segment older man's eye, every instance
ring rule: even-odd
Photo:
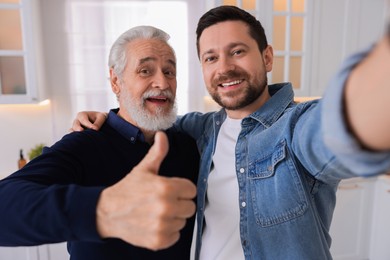
[[[175,77],[176,75],[175,71],[166,71],[165,74],[166,75],[169,77]]]
[[[141,72],[139,73],[144,74],[150,74],[150,71],[147,69],[143,69],[139,71]]]

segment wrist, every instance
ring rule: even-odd
[[[101,238],[105,238],[109,237],[110,233],[109,234],[110,229],[111,228],[107,226],[108,212],[107,208],[105,206],[104,199],[105,193],[103,196],[103,194],[106,190],[105,188],[100,195],[100,197],[96,206],[96,225],[97,231]]]

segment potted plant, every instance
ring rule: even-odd
[[[42,143],[36,145],[28,152],[28,156],[30,161],[36,157],[42,154],[43,147],[46,145]]]

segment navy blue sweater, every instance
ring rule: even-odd
[[[66,135],[59,141],[49,148],[45,148],[43,154],[30,162],[25,167],[6,178],[0,181],[0,246],[27,246],[68,241],[68,250],[72,260],[127,259],[189,259],[190,250],[194,221],[194,217],[188,220],[186,225],[181,232],[180,240],[170,248],[156,252],[133,246],[119,239],[100,239],[96,227],[96,206],[101,191],[106,187],[112,185],[122,179],[145,155],[151,146],[143,141],[143,135],[138,129],[123,120],[111,111],[107,120],[100,131],[87,130]],[[187,178],[195,183],[198,173],[199,157],[195,142],[185,134],[176,132],[170,128],[167,132],[170,146],[169,152],[161,166],[159,175],[168,176],[179,176]]]

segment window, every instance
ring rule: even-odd
[[[17,0],[0,0],[0,95],[13,95],[26,94],[25,65],[24,66],[25,56],[25,52],[23,47],[22,30],[22,4]]]
[[[305,51],[305,34],[307,18],[307,4],[305,0],[223,0],[220,4],[229,5],[235,5],[244,9],[256,17],[262,24],[265,29],[269,43],[274,47],[274,63],[272,73],[269,74],[270,83],[285,82],[292,82],[295,91],[299,91],[304,87],[303,78],[304,68],[306,55]]]
[[[274,65],[272,77],[272,82],[281,82],[290,81],[295,89],[300,89],[302,85],[301,81],[303,69],[304,43],[304,29],[306,13],[305,12],[305,0],[274,0],[273,11],[273,20],[272,41],[275,55],[274,60]]]

